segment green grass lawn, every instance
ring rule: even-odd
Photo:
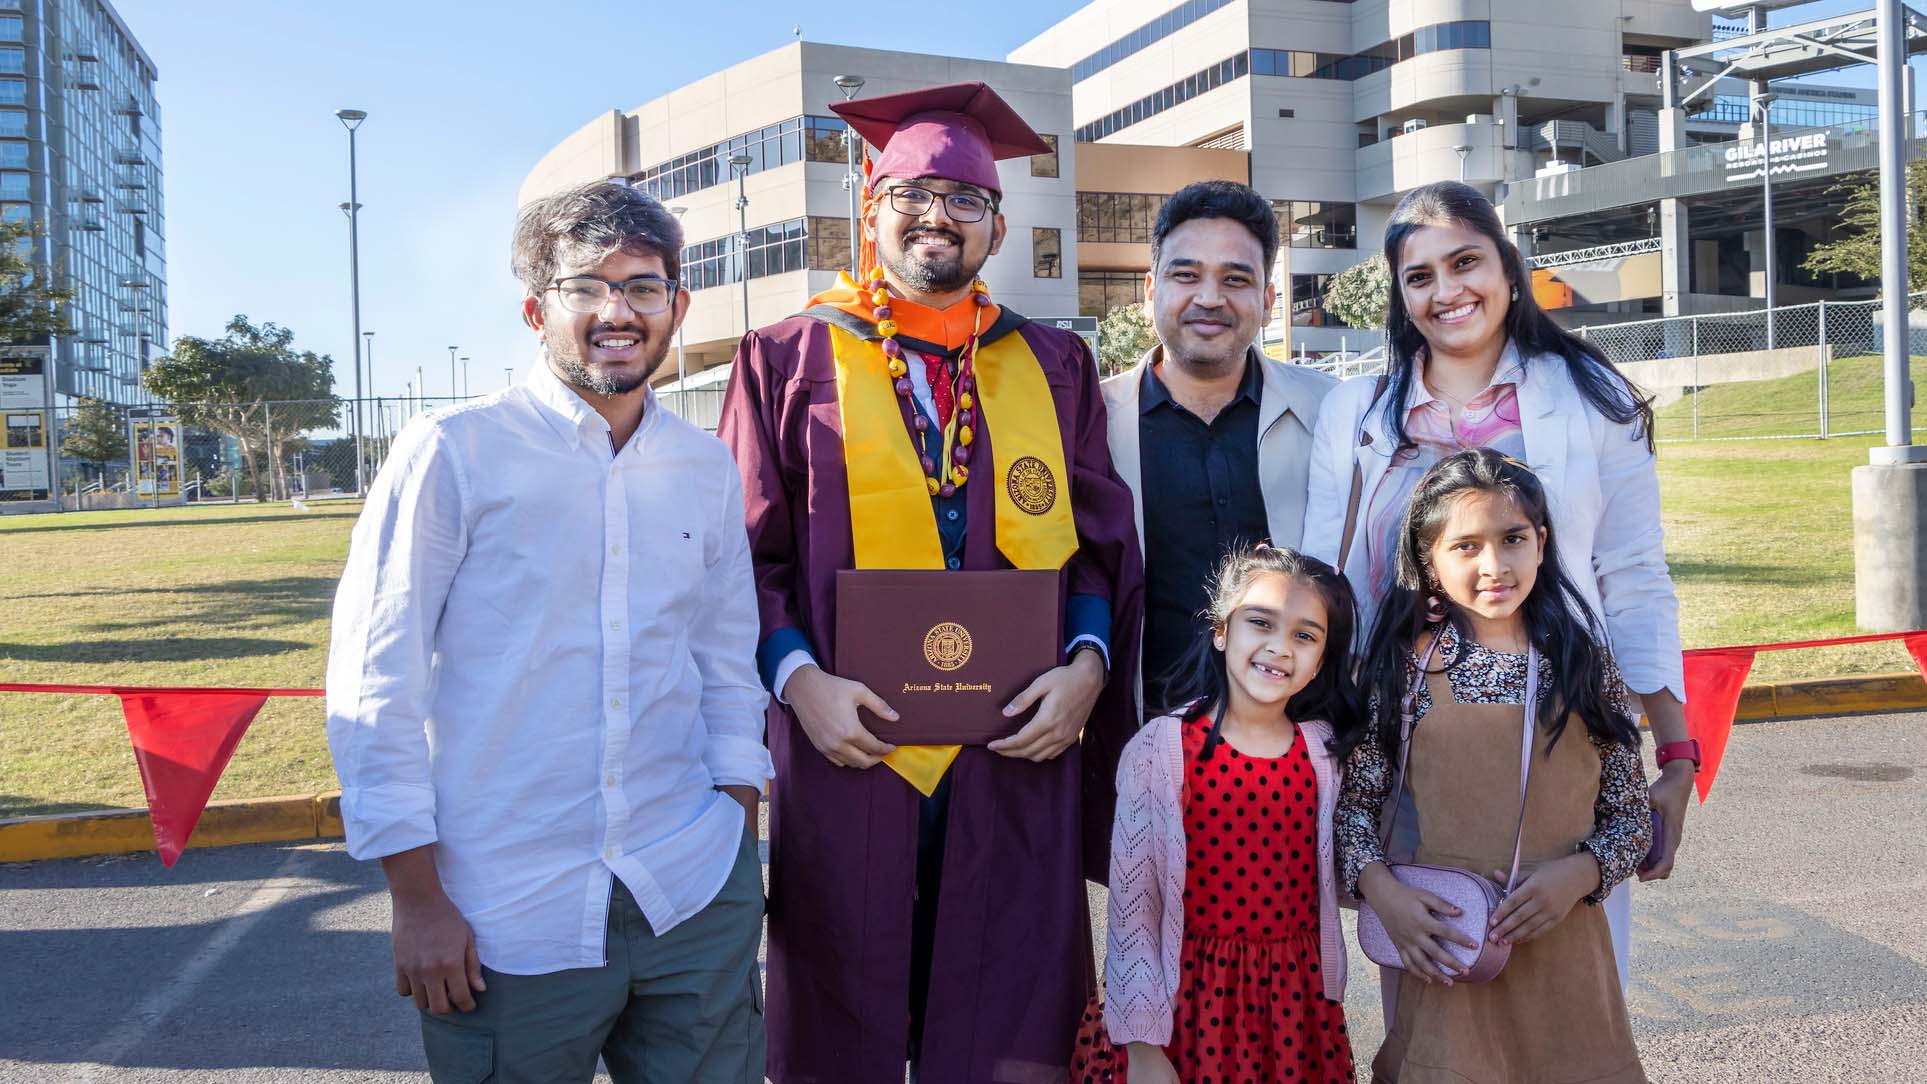
[[[304,514],[282,505],[145,510],[0,518],[0,557],[8,572],[0,586],[0,671],[9,681],[102,684],[314,687],[324,680],[329,609],[358,502],[314,502]],[[144,806],[142,791],[117,700],[111,697],[0,694],[0,816],[102,806]],[[324,708],[318,698],[273,698],[260,713],[227,770],[214,798],[310,793],[329,787],[332,771],[323,733]]]
[[[319,686],[324,676],[329,607],[358,503],[316,501],[305,514],[278,504],[0,518],[0,557],[9,574],[0,584],[0,672],[9,681],[156,685]],[[1669,552],[1682,598],[1683,634],[1688,647],[1814,638],[1854,632],[1849,471],[1864,462],[1872,438],[1830,441],[1709,442],[1661,445],[1660,464]],[[0,816],[144,804],[118,702],[109,697],[0,694]],[[271,699],[246,736],[215,795],[216,799],[311,792],[333,787],[320,699]],[[1905,652],[1897,644],[1759,656],[1754,680],[1912,669]],[[1662,437],[1675,432],[1676,416],[1662,417]]]
[[[1819,375],[1817,370],[1776,379],[1711,385],[1700,391],[1698,438],[1816,435],[1820,432],[1818,404]],[[1829,432],[1836,434],[1884,429],[1882,359],[1875,354],[1833,360],[1828,366]],[[1693,402],[1691,397],[1667,405],[1658,412],[1661,438],[1693,439]],[[1914,359],[1915,372],[1927,371],[1927,359]]]

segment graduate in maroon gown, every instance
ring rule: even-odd
[[[863,227],[877,264],[860,282],[845,276],[802,314],[746,335],[736,356],[719,430],[742,468],[761,613],[760,671],[774,694],[767,731],[778,775],[772,787],[768,988],[769,1077],[778,1084],[900,1084],[907,1056],[920,1084],[1063,1080],[1081,1011],[1095,984],[1084,872],[1105,870],[1117,754],[1137,723],[1131,703],[1143,585],[1130,492],[1112,469],[1094,359],[1081,339],[1002,308],[977,273],[1005,236],[996,161],[1050,149],[990,88],[975,82],[832,105],[881,153],[871,167]],[[1036,715],[1011,737],[984,747],[892,748],[858,723],[859,705],[889,718],[888,692],[833,676],[836,572],[854,568],[1012,569],[1061,568],[1064,656],[1011,704]]]

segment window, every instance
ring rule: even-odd
[[[839,118],[808,116],[804,118],[804,148],[806,161],[848,164],[848,151],[846,143],[847,124]]]
[[[25,105],[27,98],[27,85],[25,81],[16,79],[0,79],[0,104],[7,105]]]
[[[1273,205],[1278,217],[1281,245],[1296,249],[1355,249],[1357,237],[1356,204],[1309,201],[1274,201]]]
[[[1177,104],[1249,74],[1251,62],[1249,56],[1241,52],[1217,65],[1174,83],[1092,122],[1079,127],[1074,138],[1080,142],[1095,142],[1121,129],[1149,118]]]
[[[25,69],[25,49],[17,47],[0,47],[0,72],[12,74],[23,74]]]
[[[810,251],[808,265],[809,269],[834,271],[851,269],[850,224],[848,218],[811,216],[808,220],[807,229]]]
[[[798,117],[743,134],[656,165],[645,171],[633,184],[659,200],[667,201],[734,179],[734,171],[727,159],[739,153],[749,156],[748,173],[755,173],[804,160],[804,123],[805,119],[825,123],[822,118]],[[845,161],[839,136],[837,152],[829,160],[839,162]]]
[[[1077,238],[1081,242],[1118,243],[1147,243],[1151,241],[1156,219],[1167,197],[1153,194],[1079,192],[1077,196]]]
[[[1291,325],[1302,327],[1344,327],[1348,326],[1323,308],[1323,301],[1333,276],[1322,274],[1313,275],[1291,274]]]
[[[1036,177],[1055,178],[1059,177],[1058,138],[1055,134],[1044,134],[1040,137],[1051,147],[1049,153],[1030,156],[1030,175]]]
[[[688,245],[683,249],[681,278],[684,288],[692,291],[741,282],[746,268],[748,277],[753,279],[802,270],[806,267],[806,239],[805,220],[801,218],[748,230],[747,248],[737,234]]]
[[[23,170],[29,169],[30,145],[24,142],[9,141],[0,143],[0,169]]]
[[[24,200],[30,198],[30,190],[31,174],[21,171],[0,172],[0,199],[9,200]]]
[[[1430,25],[1351,55],[1272,49],[1251,49],[1249,66],[1255,74],[1302,78],[1311,78],[1353,81],[1418,55],[1447,49],[1490,48],[1489,21],[1471,20]]]
[[[24,38],[24,26],[23,17],[19,15],[0,15],[0,41],[13,42],[21,42]]]
[[[1074,84],[1142,50],[1211,13],[1229,4],[1231,0],[1187,0],[1071,65]],[[1352,0],[1339,0],[1348,3]]]
[[[1062,278],[1062,249],[1061,230],[1057,228],[1032,227],[1033,277],[1051,279]]]
[[[1078,277],[1079,315],[1102,317],[1115,309],[1141,303],[1144,299],[1144,274],[1131,272],[1097,271],[1081,272]]]
[[[7,203],[0,205],[0,219],[10,222],[28,222],[31,218],[31,205],[27,203]]]

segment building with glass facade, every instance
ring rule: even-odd
[[[0,215],[34,222],[43,231],[33,244],[37,266],[73,291],[68,313],[73,333],[51,343],[56,406],[77,395],[126,404],[144,401],[140,374],[166,346],[166,280],[160,118],[154,95],[157,68],[113,7],[104,0],[0,0]]]

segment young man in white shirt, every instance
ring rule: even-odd
[[[739,473],[722,443],[661,409],[647,386],[689,305],[678,283],[681,229],[659,202],[620,185],[594,184],[525,207],[514,235],[513,268],[526,287],[523,316],[542,342],[542,361],[523,385],[419,418],[399,435],[359,519],[336,602],[328,677],[328,724],[350,854],[382,862],[392,897],[396,992],[415,999],[434,1080],[590,1081],[600,1055],[618,1083],[762,1082],[765,1056],[757,950],[764,904],[756,832],[757,797],[772,768],[762,741],[765,696],[753,663],[758,627]]]

